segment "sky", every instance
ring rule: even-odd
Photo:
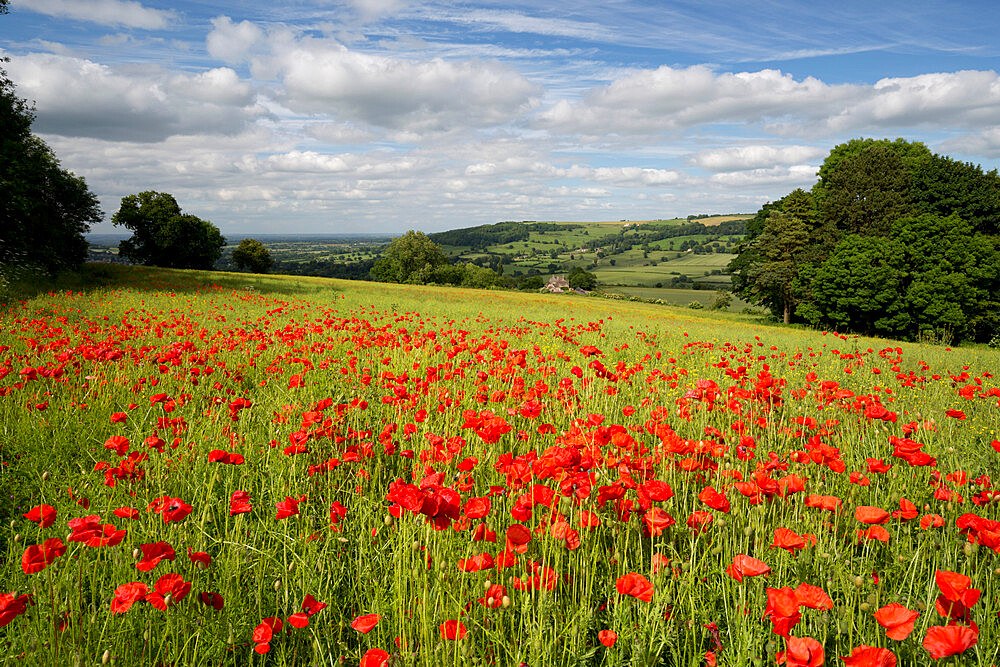
[[[92,232],[114,233],[110,220],[124,195],[150,190],[173,194],[183,210],[211,221],[230,237],[268,233],[400,233],[410,229],[436,231],[510,220],[644,220],[707,213],[751,212],[797,187],[809,188],[829,149],[856,136],[923,141],[931,150],[992,169],[1000,166],[1000,6],[996,1],[850,0],[822,3],[788,0],[608,0],[471,2],[398,0],[11,0],[9,14],[0,17],[0,55],[19,95],[36,105],[35,131],[53,148],[64,167],[83,177],[101,202],[106,218]]]

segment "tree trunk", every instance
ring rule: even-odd
[[[785,325],[790,324],[791,310],[791,304],[789,301],[785,301],[784,306],[784,314],[783,321]]]

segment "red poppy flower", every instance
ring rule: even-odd
[[[449,640],[461,640],[466,636],[467,630],[462,622],[455,620],[447,620],[439,628],[442,639]]]
[[[795,590],[795,595],[801,605],[812,609],[828,611],[833,608],[833,601],[825,591],[820,587],[804,583],[800,583]]]
[[[714,521],[714,517],[711,512],[703,511],[692,511],[685,524],[693,531],[696,536],[705,531]]]
[[[307,627],[309,623],[308,616],[307,614],[300,612],[291,615],[287,617],[287,622],[293,627],[300,629]]]
[[[115,451],[117,456],[124,456],[130,447],[130,443],[128,439],[123,436],[117,435],[108,437],[103,448]]]
[[[936,570],[935,575],[935,581],[941,593],[946,599],[956,601],[965,601],[971,592],[975,592],[975,598],[978,599],[979,595],[979,591],[974,589],[968,589],[971,584],[971,580],[968,576],[949,571]],[[967,606],[972,606],[973,602]]]
[[[502,606],[503,598],[507,595],[507,591],[506,587],[500,584],[492,584],[486,591],[485,595],[478,600],[479,604],[490,609],[496,609]]]
[[[891,603],[876,611],[874,615],[876,620],[886,631],[887,638],[900,641],[911,635],[916,620],[920,614],[898,603]]]
[[[360,667],[385,667],[388,663],[390,655],[382,649],[372,648],[367,651],[362,657],[360,663]]]
[[[832,512],[837,512],[842,504],[841,499],[835,496],[827,496],[812,494],[805,496],[804,503],[807,507],[823,509]]]
[[[154,586],[154,590],[145,595],[145,600],[158,609],[165,611],[167,607],[175,604],[187,596],[191,589],[191,583],[184,581],[181,575],[174,573],[169,573],[160,577]]]
[[[899,503],[899,510],[892,511],[892,517],[901,520],[910,520],[915,518],[920,514],[914,503],[905,498],[900,498]]]
[[[148,507],[148,511],[161,514],[163,518],[163,523],[180,522],[185,518],[193,511],[193,507],[182,500],[178,498],[173,498],[165,495],[151,502]]]
[[[125,538],[126,530],[118,530],[111,524],[102,524],[99,516],[95,515],[85,517],[75,518],[69,521],[68,525],[73,532],[69,537],[69,541],[80,542],[89,547],[117,546]]]
[[[306,497],[302,496],[298,499],[286,496],[285,500],[274,503],[277,509],[276,520],[282,520],[295,515],[299,514],[298,506]]]
[[[790,630],[801,620],[800,603],[793,588],[788,587],[781,588],[767,588],[767,603],[764,614],[764,618],[770,618],[773,626],[773,632],[781,636],[788,637]]]
[[[866,506],[858,506],[855,510],[855,519],[860,522],[867,524],[883,524],[889,521],[891,515],[886,511],[878,507]]]
[[[855,648],[852,652],[850,656],[840,656],[846,667],[897,667],[897,658],[892,652],[885,648],[862,645]]]
[[[784,664],[788,667],[819,667],[825,664],[825,654],[822,646],[816,639],[809,637],[800,638],[796,637],[787,637],[787,647],[786,651],[779,653],[776,662],[780,665]]]
[[[56,518],[56,511],[54,507],[50,505],[44,504],[33,508],[28,512],[22,515],[31,522],[39,523],[42,528],[46,528],[52,525]]]
[[[729,512],[731,507],[730,503],[724,493],[719,492],[710,486],[706,486],[699,494],[699,500],[715,510],[723,512]]]
[[[163,559],[174,561],[176,556],[175,550],[167,542],[162,541],[150,544],[140,544],[143,557],[136,565],[136,569],[146,572],[153,570]]]
[[[351,627],[361,634],[366,634],[374,628],[380,620],[381,616],[377,614],[369,614],[367,615],[361,615],[355,618],[351,623]]]
[[[944,518],[937,514],[928,514],[921,517],[920,524],[920,529],[927,530],[933,527],[935,528],[944,526]]]
[[[643,517],[644,526],[649,535],[655,537],[661,535],[666,528],[675,524],[674,518],[667,512],[661,508],[657,507],[653,507],[646,512]]]
[[[49,565],[57,558],[65,553],[67,548],[61,539],[57,538],[50,538],[41,545],[32,545],[27,548],[23,554],[22,559],[22,568],[25,574],[30,574],[38,572],[44,569]]]
[[[149,591],[147,585],[141,582],[132,582],[122,585],[116,588],[111,605],[111,609],[112,613],[123,613],[128,611],[135,602],[143,600]]]
[[[250,502],[250,496],[248,492],[240,490],[232,492],[230,504],[230,516],[234,516],[238,514],[247,513],[252,510],[252,505]]]
[[[928,628],[922,645],[930,654],[932,658],[938,659],[963,653],[968,649],[977,644],[979,632],[976,628],[954,625],[950,626],[933,626]]]
[[[785,549],[794,556],[796,550],[805,548],[806,544],[804,537],[784,527],[780,527],[774,530],[774,536],[770,548],[778,548]]]
[[[206,568],[211,565],[212,559],[208,553],[204,552],[195,552],[188,546],[188,555],[189,559],[192,563],[199,564]]]
[[[526,527],[520,524],[514,524],[509,526],[506,532],[507,539],[512,545],[519,546],[525,545],[531,541],[531,533]]]
[[[328,606],[327,603],[319,602],[310,594],[307,594],[302,604],[302,608],[308,616],[314,615]]]
[[[114,510],[113,513],[116,517],[121,518],[134,519],[138,518],[140,514],[138,510],[130,507],[121,507]]]
[[[891,537],[888,531],[881,525],[872,525],[864,530],[857,529],[855,532],[859,542],[863,539],[876,540],[886,543],[890,542]]]
[[[0,628],[4,627],[10,623],[18,616],[25,613],[28,604],[33,603],[29,595],[22,595],[18,596],[15,591],[10,593],[0,594]]]
[[[276,617],[269,617],[262,620],[260,624],[255,628],[252,637],[253,641],[257,644],[254,649],[258,654],[266,654],[270,649],[270,642],[274,635],[282,629],[283,623],[281,619]]]
[[[616,632],[612,630],[605,629],[598,632],[598,638],[601,643],[602,644],[607,647],[613,647],[618,639],[618,636]]]
[[[758,559],[742,554],[737,554],[734,558],[733,562],[727,567],[726,572],[734,579],[738,582],[742,582],[744,577],[766,575],[771,572],[771,568],[764,562]]]
[[[200,602],[217,610],[223,609],[224,605],[224,599],[222,595],[212,592],[203,592],[199,594]]]
[[[616,580],[616,589],[619,594],[631,596],[646,602],[651,602],[654,591],[653,585],[647,578],[640,574],[634,572],[623,575]]]

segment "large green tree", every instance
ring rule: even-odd
[[[753,301],[765,303],[780,311],[786,324],[790,322],[792,313],[798,301],[795,286],[804,250],[808,247],[809,235],[808,225],[801,219],[783,211],[774,211],[769,214],[764,229],[755,242],[758,261],[748,268],[746,293]]]
[[[812,301],[799,308],[800,314],[816,325],[894,338],[915,337],[928,330],[947,335],[956,341],[971,337],[983,338],[996,328],[999,316],[1000,246],[995,237],[975,233],[971,225],[956,216],[947,217],[927,213],[894,221],[887,237],[847,235],[812,276]]]
[[[259,240],[246,238],[242,240],[234,251],[232,257],[234,265],[240,270],[247,270],[253,273],[266,273],[273,267],[274,263],[269,251]]]
[[[449,263],[441,248],[421,232],[410,230],[404,235],[393,240],[371,270],[371,276],[376,280],[384,282],[423,284],[433,281],[435,271]]]
[[[912,211],[910,199],[910,172],[898,151],[881,143],[874,143],[838,161],[816,191],[820,214],[827,236],[838,237],[844,234],[884,235],[895,220]]]
[[[127,227],[134,235],[120,244],[119,251],[121,256],[133,262],[154,266],[190,269],[211,269],[220,256],[225,240],[218,228],[211,223],[189,214],[183,214],[175,198],[171,194],[147,191],[136,195],[129,195],[123,198],[119,209],[112,218],[113,225]]]
[[[91,193],[83,179],[63,169],[52,150],[30,130],[34,117],[30,105],[16,95],[14,85],[0,68],[0,275],[7,278],[22,270],[41,270],[51,273],[67,268],[77,268],[86,258],[88,245],[84,237],[91,225],[100,221],[103,215],[96,197]]]

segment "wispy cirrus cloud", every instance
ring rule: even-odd
[[[151,8],[133,0],[31,0],[30,2],[18,5],[18,9],[23,9],[60,18],[64,18],[110,26],[122,26],[150,30],[164,29],[177,20],[178,16],[174,11]]]

